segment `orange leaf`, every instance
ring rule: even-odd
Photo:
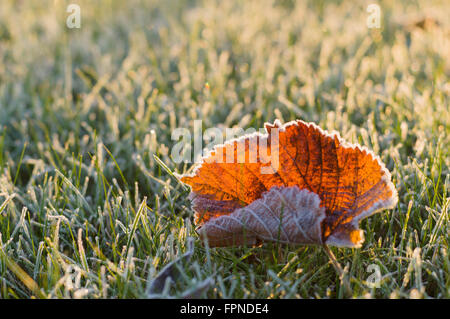
[[[283,125],[277,120],[272,124],[265,124],[267,134],[254,134],[230,141],[218,146],[197,166],[192,174],[182,176],[181,181],[191,186],[192,191],[191,196],[200,233],[210,239],[210,246],[220,246],[250,244],[268,240],[304,244],[326,244],[340,246],[359,247],[363,240],[363,232],[357,228],[360,220],[382,209],[394,207],[397,201],[397,193],[391,181],[391,175],[379,158],[366,148],[345,142],[336,131],[330,134],[313,123],[308,123],[298,120]],[[268,217],[273,215],[278,221],[278,228],[283,228],[287,232],[285,238],[274,238],[273,228],[276,223]],[[315,223],[306,223],[317,213],[323,209],[323,218],[315,218]],[[282,219],[285,204],[292,208],[287,210],[290,222]],[[315,232],[319,224],[321,237],[314,235],[312,240],[306,238]],[[264,224],[270,231],[264,232],[257,230]],[[304,209],[313,202],[318,204],[314,209]],[[297,232],[304,232],[307,236],[299,236]]]

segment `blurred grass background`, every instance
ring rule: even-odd
[[[381,29],[369,29],[366,24],[368,2],[338,1],[139,1],[0,1],[0,298],[146,298],[150,283],[167,263],[178,261],[182,274],[158,293],[164,296],[194,296],[216,298],[428,298],[450,297],[449,229],[450,63],[450,7],[446,1],[380,1]],[[259,127],[277,118],[285,122],[298,118],[316,123],[326,130],[338,130],[345,139],[373,148],[391,171],[399,194],[398,208],[378,214],[361,223],[367,239],[360,250],[332,248],[347,275],[352,292],[348,295],[321,247],[280,247],[268,244],[258,248],[207,249],[196,239],[194,255],[189,263],[177,258],[187,251],[187,237],[196,237],[187,191],[170,174],[188,170],[191,164],[175,164],[170,157],[172,131],[179,126],[193,129],[193,120],[203,119],[203,127]],[[67,6],[73,2],[81,7],[81,29],[66,28]],[[370,264],[379,266],[382,278],[379,288],[369,288]]]

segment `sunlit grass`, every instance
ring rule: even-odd
[[[366,28],[366,3],[356,4],[352,1],[117,1],[81,1],[82,29],[66,29],[66,1],[19,2],[2,0],[0,16],[0,298],[146,298],[150,282],[160,271],[187,251],[189,238],[194,238],[194,252],[188,263],[182,259],[176,264],[181,270],[176,282],[160,291],[165,296],[195,296],[215,298],[349,298],[328,257],[320,247],[286,247],[268,243],[262,247],[208,249],[198,240],[186,188],[178,183],[172,172],[184,173],[191,165],[174,163],[170,156],[172,131],[179,126],[193,130],[193,121],[201,118],[204,127],[262,127],[265,121],[301,119],[314,122],[329,130],[337,129],[346,140],[363,144],[378,153],[391,172],[400,197],[396,208],[373,216],[362,223],[366,239],[361,249],[332,249],[343,268],[354,298],[450,297],[449,223],[450,145],[450,59],[449,7],[445,1],[381,1],[382,27],[379,31]],[[379,288],[369,288],[370,264],[379,266],[382,278]],[[427,15],[438,22],[425,28],[414,25]]]

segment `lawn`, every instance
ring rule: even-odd
[[[103,1],[0,1],[0,298],[133,298],[162,297],[247,298],[450,298],[449,216],[450,150],[450,7],[446,1],[379,1],[380,28],[368,28],[368,1],[174,1],[108,0]],[[171,135],[177,127],[194,132],[194,121],[201,120],[203,130],[213,127],[258,128],[277,119],[283,122],[298,119],[319,124],[323,129],[338,131],[347,141],[363,145],[377,153],[390,171],[399,196],[398,205],[366,219],[361,223],[366,239],[361,249],[331,248],[344,272],[340,278],[322,247],[267,244],[257,247],[208,248],[197,236],[188,190],[174,175],[190,171],[194,163],[177,163],[171,155],[176,142]],[[67,6],[73,2],[80,6],[81,28],[69,28]],[[164,266],[172,267],[172,280],[164,282]]]

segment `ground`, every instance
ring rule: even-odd
[[[170,263],[179,270],[171,283],[156,292],[165,296],[195,296],[213,298],[450,298],[449,222],[450,144],[450,24],[450,7],[446,1],[265,1],[118,1],[79,1],[81,28],[72,28],[74,10],[67,11],[68,1],[2,1],[0,15],[0,298],[146,298],[163,267]],[[176,163],[170,155],[175,143],[171,134],[177,127],[193,131],[194,120],[202,120],[203,130],[212,127],[262,128],[265,121],[286,121],[297,119],[314,122],[327,130],[336,130],[348,141],[370,147],[389,168],[400,198],[395,209],[382,211],[362,222],[366,240],[361,249],[331,248],[344,272],[344,278],[339,278],[323,247],[267,244],[257,247],[209,249],[198,239],[187,190],[173,174],[189,171],[193,163]],[[380,28],[369,24],[376,11],[367,10],[370,3],[379,4]]]

